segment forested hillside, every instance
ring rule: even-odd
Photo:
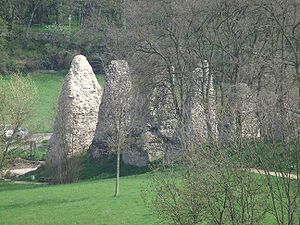
[[[70,62],[74,55],[80,53],[86,56],[96,72],[101,72],[111,59],[126,59],[133,62],[131,66],[141,74],[154,73],[149,71],[158,67],[179,67],[183,76],[195,67],[199,60],[208,60],[215,75],[215,81],[224,89],[224,83],[232,83],[245,82],[250,85],[257,84],[259,90],[265,74],[277,80],[271,73],[284,73],[296,84],[295,93],[300,85],[300,66],[299,4],[297,0],[284,1],[280,0],[273,1],[269,0],[245,2],[233,0],[227,1],[218,0],[212,1],[172,1],[114,0],[1,0],[0,13],[0,49],[1,53],[0,68],[0,73],[9,73],[18,71],[25,72],[41,69],[54,70],[68,69]]]
[[[95,69],[101,71],[102,67],[102,63],[108,56],[104,54],[106,49],[107,35],[106,36],[107,29],[111,24],[120,25],[122,16],[122,1],[106,0],[101,1],[95,0],[88,1],[78,0],[26,0],[22,1],[14,0],[1,0],[0,11],[0,49],[1,53],[0,68],[0,73],[6,73],[18,71],[25,72],[38,69],[52,69],[56,70],[67,69],[73,56],[79,53],[84,54],[88,56]]]

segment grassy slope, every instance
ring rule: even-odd
[[[20,185],[18,190],[13,186],[6,191],[0,190],[0,224],[5,225],[13,224],[32,225],[43,225],[76,224],[119,225],[123,224],[134,225],[139,225],[162,224],[151,213],[145,206],[142,201],[140,191],[143,184],[148,176],[142,175],[121,178],[121,194],[118,198],[113,197],[114,183],[114,179],[106,179],[97,181],[83,182],[74,184],[51,186],[37,187],[31,186],[25,190],[26,185]]]
[[[26,225],[70,225],[68,224],[93,225],[152,225],[165,224],[157,218],[151,212],[145,205],[141,196],[141,192],[147,184],[149,176],[144,174],[131,176],[121,178],[121,194],[118,198],[113,197],[114,189],[114,179],[103,179],[95,181],[89,181],[73,184],[50,186],[46,185],[2,184],[0,182],[0,225],[15,225],[19,224]],[[263,224],[268,225],[272,225],[276,224],[274,219],[269,213]]]
[[[121,196],[117,198],[113,197],[115,182],[114,178],[115,168],[115,158],[97,162],[89,162],[83,155],[83,170],[81,176],[81,180],[90,179],[90,180],[74,184],[50,186],[46,185],[18,184],[0,183],[0,224],[30,224],[34,225],[45,224],[104,224],[111,225],[118,224],[136,225],[164,224],[157,219],[145,205],[142,199],[142,190],[147,190],[148,183],[152,181],[151,177],[151,172],[145,173],[148,168],[140,168],[140,169],[122,164],[121,167],[122,174],[121,181]],[[265,225],[272,225],[276,224],[274,217],[268,213],[263,223]],[[254,176],[261,180],[261,176],[254,174]],[[264,199],[265,203],[268,204],[269,199]],[[147,192],[147,197],[151,196],[151,193]],[[40,177],[35,171],[36,177]],[[91,179],[98,179],[93,181]]]
[[[40,73],[36,72],[31,74],[30,75],[37,87],[38,91],[38,99],[35,111],[35,116],[28,122],[28,126],[35,132],[33,133],[40,132],[51,132],[53,126],[55,115],[55,111],[59,94],[63,81],[65,73],[60,72],[50,73]]]

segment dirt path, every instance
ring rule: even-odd
[[[48,141],[50,138],[52,134],[53,133],[36,133],[38,134],[33,134],[28,137],[28,139],[25,139],[24,143],[16,145],[12,143],[10,147],[9,146],[9,151],[17,147],[15,146],[21,146],[24,150],[28,150],[30,147],[30,142],[34,142],[36,143],[36,147],[39,147],[43,145],[42,141]]]
[[[25,181],[9,181],[15,184],[28,184],[41,185],[45,185],[49,183],[44,182],[39,182]]]
[[[36,134],[32,134],[29,139],[29,141],[31,141],[40,142],[49,140],[52,134],[53,133],[38,133]]]
[[[17,158],[14,162],[14,163],[9,166],[4,172],[4,174],[8,172],[10,172],[14,178],[14,176],[20,176],[30,172],[33,171],[37,170],[40,166],[44,165],[45,162],[43,161],[32,161],[19,158]]]
[[[298,179],[296,174],[288,174],[286,175],[279,172],[268,172],[268,173],[263,170],[252,168],[249,170],[253,173],[259,174],[262,175],[270,175],[276,177],[281,177],[283,178],[288,176],[289,175],[291,179],[295,179],[294,180]]]
[[[41,165],[34,167],[27,168],[17,169],[8,170],[11,171],[9,172],[17,176],[23,175],[30,172],[38,169]]]

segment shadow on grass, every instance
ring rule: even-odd
[[[52,205],[56,207],[60,204],[65,204],[79,202],[88,200],[89,198],[85,197],[87,198],[71,199],[47,199],[36,201],[32,201],[24,203],[11,204],[3,205],[0,204],[0,212],[3,211],[13,209],[22,208],[26,208],[34,206],[41,206],[45,205],[49,206]]]
[[[44,185],[38,184],[29,184],[31,183],[25,184],[19,184],[8,181],[1,181],[0,184],[0,192],[7,191],[14,191],[18,190],[33,189],[43,187],[47,184]]]
[[[48,184],[44,182],[46,182],[45,175],[46,168],[44,164],[37,169],[29,172],[23,175],[21,175],[15,178],[14,180],[17,181],[22,181],[33,182],[38,182]],[[32,175],[34,175],[35,179],[34,181],[32,179]]]
[[[80,156],[80,163],[82,168],[79,175],[80,181],[105,179],[114,178],[116,174],[116,157],[112,156],[108,158],[100,160],[96,160],[92,161],[88,160],[87,153]],[[150,167],[138,167],[127,165],[121,161],[120,170],[120,176],[122,177],[142,174],[150,171]],[[18,177],[16,180],[21,181],[31,181],[31,176],[34,174],[36,181],[40,182],[47,181],[47,175],[46,177],[47,171],[45,166],[41,166],[40,168]]]
[[[86,180],[103,179],[114,178],[116,174],[116,164],[117,160],[115,156],[113,156],[106,159],[90,161],[89,161],[86,156],[83,160],[83,168],[80,175],[81,180]],[[120,176],[124,177],[127,176],[137,175],[145,173],[150,171],[150,167],[139,167],[128,165],[124,163],[121,160],[120,171]]]

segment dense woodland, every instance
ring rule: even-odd
[[[96,71],[101,70],[103,65],[108,64],[111,59],[122,58],[134,61],[132,67],[152,73],[145,65],[152,69],[160,67],[167,69],[174,65],[179,70],[178,74],[183,77],[195,68],[198,62],[202,60],[208,60],[214,73],[216,83],[233,83],[244,82],[259,89],[263,79],[267,72],[272,70],[276,81],[280,79],[275,74],[287,74],[283,77],[293,81],[300,91],[299,48],[299,4],[298,0],[280,1],[259,0],[248,3],[240,1],[171,1],[101,0],[75,0],[55,1],[37,0],[15,1],[2,0],[0,9],[1,39],[1,63],[0,70],[4,73],[42,69],[67,69],[73,56],[79,53],[86,55]]]
[[[70,0],[63,1],[49,0],[18,1],[2,0],[0,10],[1,43],[0,44],[2,53],[0,71],[4,73],[14,72],[18,71],[25,72],[38,69],[47,69],[62,70],[68,67],[73,56],[79,53],[82,53],[88,56],[96,71],[102,68],[102,62],[106,57],[104,53],[107,41],[107,29],[112,24],[121,25],[121,16],[122,2],[113,0],[95,1]]]

